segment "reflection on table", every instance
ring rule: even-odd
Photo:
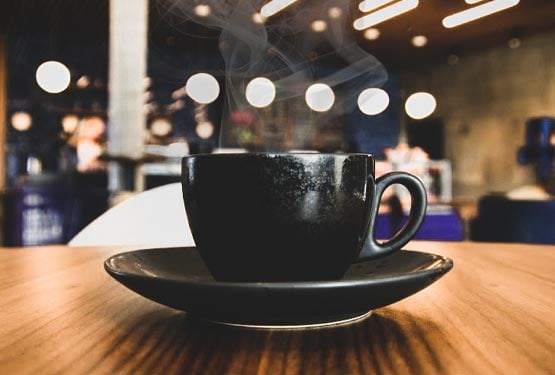
[[[335,328],[293,331],[253,331],[210,324],[145,299],[115,282],[101,267],[108,256],[130,249],[118,247],[71,248],[59,246],[30,249],[0,249],[0,261],[4,271],[0,278],[0,315],[2,339],[0,343],[0,374],[17,374],[91,373],[98,374],[134,373],[143,374],[303,374],[355,375],[360,374],[487,374],[492,373],[551,374],[555,372],[553,321],[555,310],[554,248],[546,245],[519,245],[461,242],[413,241],[406,246],[413,250],[435,253],[454,259],[454,268],[433,285],[397,303],[375,310],[370,317],[355,324]]]

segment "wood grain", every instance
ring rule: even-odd
[[[101,267],[105,258],[122,250],[117,248],[80,248],[52,247],[0,250],[0,374],[287,374],[551,374],[555,373],[555,340],[554,336],[555,308],[555,246],[430,242],[415,242],[407,248],[446,255],[454,260],[455,266],[451,272],[430,287],[396,304],[377,310],[367,319],[359,323],[341,327],[300,331],[258,331],[224,327],[189,318],[186,314],[154,303],[136,295],[111,279]]]

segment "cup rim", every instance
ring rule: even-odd
[[[211,157],[209,158],[228,157],[232,156],[235,157],[242,157],[265,156],[310,156],[339,157],[358,157],[371,158],[376,159],[375,154],[369,153],[325,153],[303,152],[255,152],[235,153],[231,152],[229,153],[203,153],[187,155],[183,156],[182,159],[192,158],[197,157]]]

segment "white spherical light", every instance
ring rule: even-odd
[[[405,110],[408,116],[414,119],[418,120],[423,119],[431,115],[435,110],[437,106],[437,102],[435,98],[432,94],[425,92],[418,92],[413,94],[408,97],[405,103]]]
[[[43,63],[37,68],[36,77],[37,84],[46,92],[54,94],[63,92],[69,86],[71,79],[71,75],[69,69],[62,63],[55,61],[48,61]]]
[[[267,107],[269,105],[274,101],[276,94],[276,90],[275,86],[272,81],[267,78],[259,77],[255,78],[249,82],[246,88],[246,98],[249,103],[253,106],[259,108]]]
[[[307,90],[305,94],[305,100],[308,106],[313,110],[319,112],[324,112],[329,110],[333,105],[335,100],[335,96],[332,89],[328,85],[320,83],[317,83],[310,86]]]
[[[384,90],[377,88],[370,88],[366,89],[359,94],[357,102],[360,110],[367,115],[376,115],[383,112],[388,106],[390,101],[389,95]]]
[[[215,77],[207,73],[197,73],[189,78],[186,83],[186,90],[188,95],[195,101],[201,104],[207,104],[211,103],[217,99],[219,95],[220,91],[220,87],[218,82]]]

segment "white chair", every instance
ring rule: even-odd
[[[182,197],[181,183],[172,183],[139,193],[114,206],[92,222],[69,241],[68,246],[142,246],[157,247],[194,246],[194,241],[189,228]]]

